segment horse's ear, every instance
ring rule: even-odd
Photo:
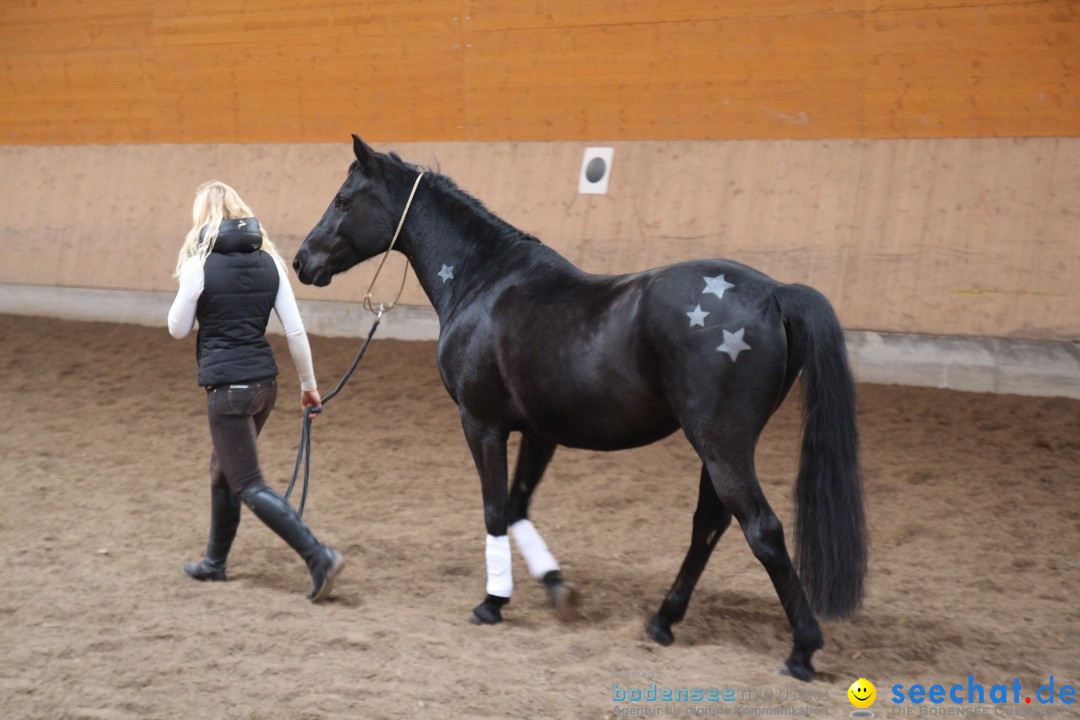
[[[372,158],[373,151],[357,134],[352,135],[353,141],[354,153],[361,166],[365,168],[369,165]]]

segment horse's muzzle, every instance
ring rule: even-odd
[[[332,274],[320,267],[313,267],[314,264],[308,260],[306,263],[303,256],[303,248],[294,259],[292,265],[301,283],[321,287],[329,285],[332,279]]]

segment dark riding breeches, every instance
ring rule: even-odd
[[[275,377],[262,380],[214,386],[207,391],[207,405],[210,433],[213,445],[210,468],[212,486],[226,485],[237,496],[247,489],[264,484],[257,453],[257,437],[275,405],[277,393],[277,383]]]

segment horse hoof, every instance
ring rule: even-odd
[[[670,628],[670,624],[661,619],[658,614],[651,617],[645,626],[647,634],[656,642],[663,646],[670,646],[675,640]]]
[[[561,621],[567,622],[577,619],[580,615],[582,600],[581,594],[572,583],[563,581],[555,585],[548,587],[549,598],[556,612],[556,617]]]
[[[777,674],[794,678],[804,682],[811,682],[814,678],[814,672],[812,667],[794,661],[790,659],[777,670]]]
[[[500,606],[486,600],[474,608],[470,614],[468,620],[470,624],[479,625],[492,625],[497,624],[503,621]]]

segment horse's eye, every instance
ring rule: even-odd
[[[335,208],[339,210],[344,210],[348,208],[349,202],[348,198],[339,195],[335,198],[334,203]]]

